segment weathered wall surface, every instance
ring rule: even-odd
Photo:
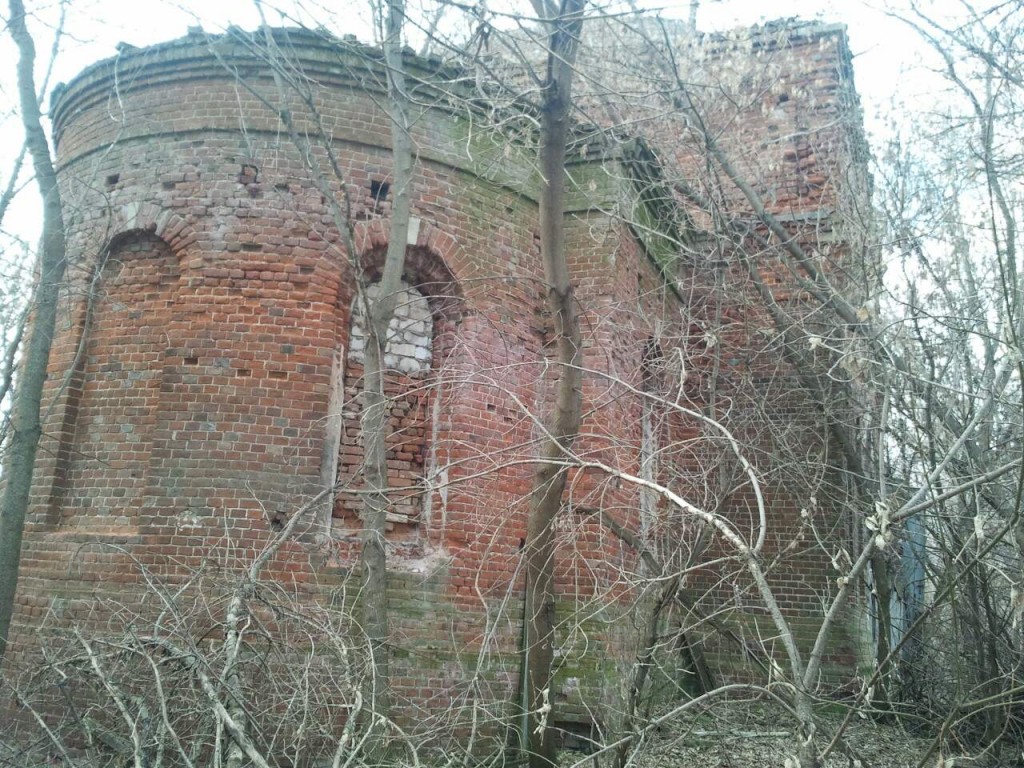
[[[869,230],[869,188],[859,107],[852,80],[852,60],[843,26],[785,21],[719,35],[695,34],[683,24],[609,23],[592,30],[585,65],[593,82],[614,84],[615,93],[589,93],[588,107],[612,120],[639,124],[649,152],[635,153],[633,163],[654,162],[663,193],[653,207],[658,217],[692,233],[681,249],[650,235],[650,219],[633,215],[633,229],[657,257],[674,271],[686,311],[683,326],[659,335],[652,385],[671,400],[714,418],[734,434],[761,482],[767,509],[764,555],[773,589],[802,644],[809,646],[820,625],[821,610],[835,593],[841,555],[857,533],[857,513],[849,500],[850,476],[855,474],[830,432],[830,423],[852,428],[859,385],[849,357],[829,358],[826,350],[849,350],[849,340],[828,306],[828,291],[839,290],[853,304],[870,294],[871,266],[860,246]],[[723,513],[748,542],[756,542],[761,525],[754,495],[727,441],[714,429],[662,407],[651,414],[666,432],[654,436],[663,477],[695,504]],[[759,638],[775,636],[760,599],[731,547],[712,535],[687,583],[693,601],[737,632],[732,641],[717,628],[705,637],[727,667],[745,663],[742,645],[763,646]],[[855,665],[852,621],[833,636],[830,669],[839,671]],[[769,231],[744,189],[781,225],[784,235]],[[804,266],[785,246],[796,242],[807,259]],[[690,617],[691,624],[709,626],[700,617]],[[664,42],[671,46],[671,55],[657,48]]]
[[[56,118],[62,184],[68,202],[73,265],[48,391],[48,421],[23,569],[19,645],[49,611],[102,630],[112,618],[102,605],[124,604],[123,616],[147,613],[143,568],[158,582],[180,583],[209,567],[244,566],[266,547],[282,524],[329,483],[340,483],[333,516],[313,509],[302,536],[285,546],[265,575],[315,602],[350,588],[358,535],[360,330],[352,334],[356,283],[337,215],[270,106],[281,101],[267,66],[238,41],[183,40],[94,68],[70,86]],[[404,310],[415,338],[403,339],[389,385],[395,395],[389,463],[397,498],[392,522],[394,681],[398,698],[435,713],[473,688],[474,667],[481,664],[488,699],[514,702],[520,615],[519,555],[545,369],[542,273],[534,236],[537,216],[529,147],[509,155],[502,140],[440,104],[417,115],[414,223],[406,280],[429,311],[421,329],[423,306]],[[349,210],[360,264],[372,278],[387,243],[388,132],[374,62],[362,48],[337,51],[302,35],[301,65],[317,76],[317,117],[296,108],[299,125],[317,130],[310,143],[339,206]],[[569,239],[588,321],[588,365],[606,371],[609,339],[627,330],[605,320],[620,302],[607,285],[616,272],[620,225],[576,192]],[[615,576],[594,566],[612,546],[591,523],[585,536],[567,529],[562,588],[589,613]],[[597,696],[622,650],[601,641],[574,660],[565,697]],[[591,422],[628,467],[635,461],[621,409],[615,402],[595,407]],[[335,473],[324,474],[333,422],[341,421]],[[327,135],[342,178],[334,176],[320,139]],[[629,269],[651,270],[633,249]],[[619,193],[606,183],[596,194],[612,199]],[[605,493],[626,506],[631,492]],[[619,373],[635,370],[636,360],[626,359]]]
[[[268,566],[266,577],[303,604],[346,604],[358,537],[360,341],[354,269],[373,277],[387,245],[389,132],[376,53],[304,33],[290,33],[289,53],[309,79],[283,94],[271,79],[271,64],[244,38],[187,38],[96,65],[69,86],[54,115],[73,262],[48,385],[47,421],[24,560],[15,648],[29,648],[40,624],[58,628],[74,620],[99,631],[131,615],[152,616],[153,594],[142,573],[177,585],[213,567],[227,573],[252,561],[290,518],[335,482],[338,490],[303,513],[309,520]],[[400,340],[396,338],[387,388],[393,399],[388,463],[396,490],[389,531],[395,691],[411,722],[471,700],[494,702],[490,714],[508,716],[515,700],[521,613],[519,559],[536,440],[550,382],[531,146],[517,145],[434,85],[445,77],[418,62],[417,102],[412,228]],[[620,216],[634,204],[624,165],[594,150],[573,160],[567,238],[585,328],[586,414],[579,456],[643,478],[653,471],[643,441],[661,434],[656,475],[711,503],[706,470],[719,462],[698,423],[644,406],[643,391],[705,407],[710,355],[702,323],[723,303],[693,259],[714,253],[701,245],[669,270],[674,287]],[[615,477],[582,469],[572,476],[568,513],[561,522],[558,581],[566,618],[556,698],[567,718],[598,716],[625,684],[645,603],[633,583],[637,553],[600,524],[595,509],[659,541],[687,542],[693,527]],[[775,571],[786,608],[813,625],[824,580],[820,556]],[[773,553],[783,552],[801,526],[799,493],[787,495],[783,475],[771,490]],[[756,330],[737,321],[728,358],[770,360],[776,351],[748,349]],[[289,139],[276,112],[286,100],[312,147],[309,157]],[[825,189],[804,178],[792,194],[813,208],[825,201]],[[801,420],[806,435],[820,427],[796,402],[764,411]],[[741,522],[750,514],[750,494],[740,489],[721,504]],[[650,369],[656,347],[665,385],[653,390]],[[746,129],[753,135],[768,129],[755,117]],[[728,301],[726,309],[743,318],[742,301]],[[680,377],[679,359],[687,360],[693,377]],[[350,225],[356,254],[345,246]]]

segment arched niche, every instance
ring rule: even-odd
[[[170,245],[150,230],[132,230],[116,237],[104,251],[87,291],[82,334],[66,408],[66,424],[56,473],[60,481],[54,498],[62,527],[98,532],[135,526],[145,495],[154,427],[159,404],[162,361],[167,342],[166,333],[179,286],[179,262]]]
[[[389,408],[387,444],[390,498],[388,529],[397,542],[414,538],[431,504],[429,477],[437,460],[433,448],[442,398],[441,386],[444,370],[449,360],[462,307],[461,293],[453,276],[438,256],[425,248],[412,247],[407,250],[405,269],[396,297],[395,315],[390,323],[384,358],[384,386]],[[361,527],[363,450],[361,429],[362,399],[366,337],[365,302],[379,297],[379,282],[385,251],[377,248],[365,255],[361,263],[365,300],[357,285],[351,285],[342,301],[346,322],[342,414],[336,480],[338,488],[332,510],[334,530],[355,532]]]

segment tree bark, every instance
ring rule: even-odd
[[[371,696],[367,697],[372,712],[386,717],[389,709],[389,668],[386,552],[385,541],[389,486],[387,460],[388,407],[384,389],[384,368],[388,329],[393,316],[404,267],[410,219],[410,192],[413,164],[401,38],[404,16],[404,0],[389,0],[387,7],[386,37],[383,44],[388,86],[393,158],[393,192],[389,243],[377,296],[369,297],[365,279],[359,274],[360,296],[367,319],[367,341],[364,357],[364,383],[361,428],[364,450],[364,477],[367,491],[364,497],[361,560],[362,571],[361,618],[373,657]]]
[[[11,413],[11,434],[4,473],[5,483],[0,511],[0,662],[6,652],[20,567],[21,545],[41,428],[40,407],[57,312],[59,290],[66,263],[66,245],[61,200],[51,153],[42,125],[34,77],[35,47],[26,25],[24,4],[19,0],[9,0],[8,30],[18,49],[17,84],[26,142],[43,202],[43,228],[33,314]]]
[[[582,25],[585,0],[563,0],[561,7],[549,20],[547,71],[542,96],[539,161],[542,180],[539,203],[541,252],[548,288],[547,305],[553,323],[559,372],[555,400],[533,482],[524,552],[527,579],[524,618],[526,622],[523,666],[526,695],[529,761],[531,768],[544,768],[554,764],[554,696],[551,686],[555,616],[554,573],[554,526],[566,484],[566,470],[562,464],[580,427],[582,404],[582,355],[579,324],[572,282],[569,275],[564,236],[565,164],[570,121],[572,75]]]
[[[881,714],[888,713],[891,709],[889,694],[889,674],[891,667],[891,638],[893,622],[891,609],[893,596],[893,587],[888,559],[885,552],[876,550],[871,557],[870,569],[872,577],[876,606],[875,625],[877,633],[875,648],[875,665],[877,672],[877,680],[869,702],[873,708]]]

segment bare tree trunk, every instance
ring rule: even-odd
[[[998,640],[1001,634],[998,617],[993,609],[992,580],[990,575],[985,573],[983,564],[979,564],[982,574],[980,586],[982,591],[982,604],[981,608],[984,612],[985,622],[986,667],[983,671],[984,681],[980,687],[985,697],[995,701],[1005,695],[1008,702],[1013,700],[1005,690],[1009,676],[1000,667]],[[985,731],[982,737],[982,746],[990,752],[997,762],[1001,751],[1001,739],[1006,729],[1008,705],[1002,705],[985,708]]]
[[[634,665],[633,676],[626,703],[623,731],[625,735],[633,735],[637,729],[640,708],[645,698],[647,680],[655,660],[659,638],[659,629],[661,617],[664,611],[673,601],[677,594],[682,575],[678,573],[665,582],[657,599],[648,616],[645,636]],[[628,764],[633,742],[624,738],[616,750],[613,764],[615,768],[625,768]]]
[[[35,48],[25,22],[25,9],[21,0],[9,0],[8,29],[19,51],[17,82],[26,142],[43,202],[43,229],[39,262],[39,276],[29,334],[12,409],[11,428],[0,517],[0,661],[6,651],[20,566],[21,544],[41,427],[40,422],[40,404],[56,319],[59,287],[66,266],[66,245],[61,201],[54,167],[41,119],[34,78]]]
[[[529,709],[527,742],[531,768],[542,768],[554,764],[553,694],[550,688],[552,670],[555,615],[554,578],[554,523],[561,506],[567,471],[558,463],[565,458],[580,427],[582,402],[582,350],[573,287],[569,275],[564,238],[564,206],[566,149],[570,126],[571,84],[586,0],[563,0],[560,9],[544,8],[549,15],[548,55],[541,110],[540,167],[542,182],[539,201],[541,250],[548,290],[548,310],[553,318],[559,375],[554,405],[533,483],[524,553],[526,568],[524,661],[526,704]]]
[[[873,708],[886,712],[890,710],[889,672],[891,667],[892,609],[893,588],[888,559],[884,551],[877,550],[872,554],[870,566],[876,605],[875,625],[877,633],[875,648],[875,662],[877,673],[877,680],[869,702]]]
[[[401,38],[404,16],[404,0],[388,0],[386,34],[383,46],[387,71],[393,154],[393,191],[389,244],[378,292],[372,299],[367,293],[365,280],[356,267],[367,324],[367,342],[364,357],[364,383],[361,427],[364,449],[364,475],[367,493],[364,497],[363,515],[361,615],[373,657],[373,684],[370,698],[371,712],[387,716],[389,673],[387,587],[385,538],[389,488],[387,461],[388,408],[384,388],[384,368],[388,329],[394,314],[397,293],[403,275],[410,218],[410,190],[412,174],[412,152]]]

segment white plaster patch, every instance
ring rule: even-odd
[[[432,362],[433,319],[427,298],[415,288],[410,286],[403,281],[397,293],[394,315],[389,325],[384,364],[386,368],[398,370],[405,373],[415,373],[429,370]],[[348,361],[359,364],[363,363],[366,340],[366,334],[362,302],[357,299],[353,306],[352,326],[349,341]],[[366,289],[371,300],[379,295],[379,283],[374,283]]]

